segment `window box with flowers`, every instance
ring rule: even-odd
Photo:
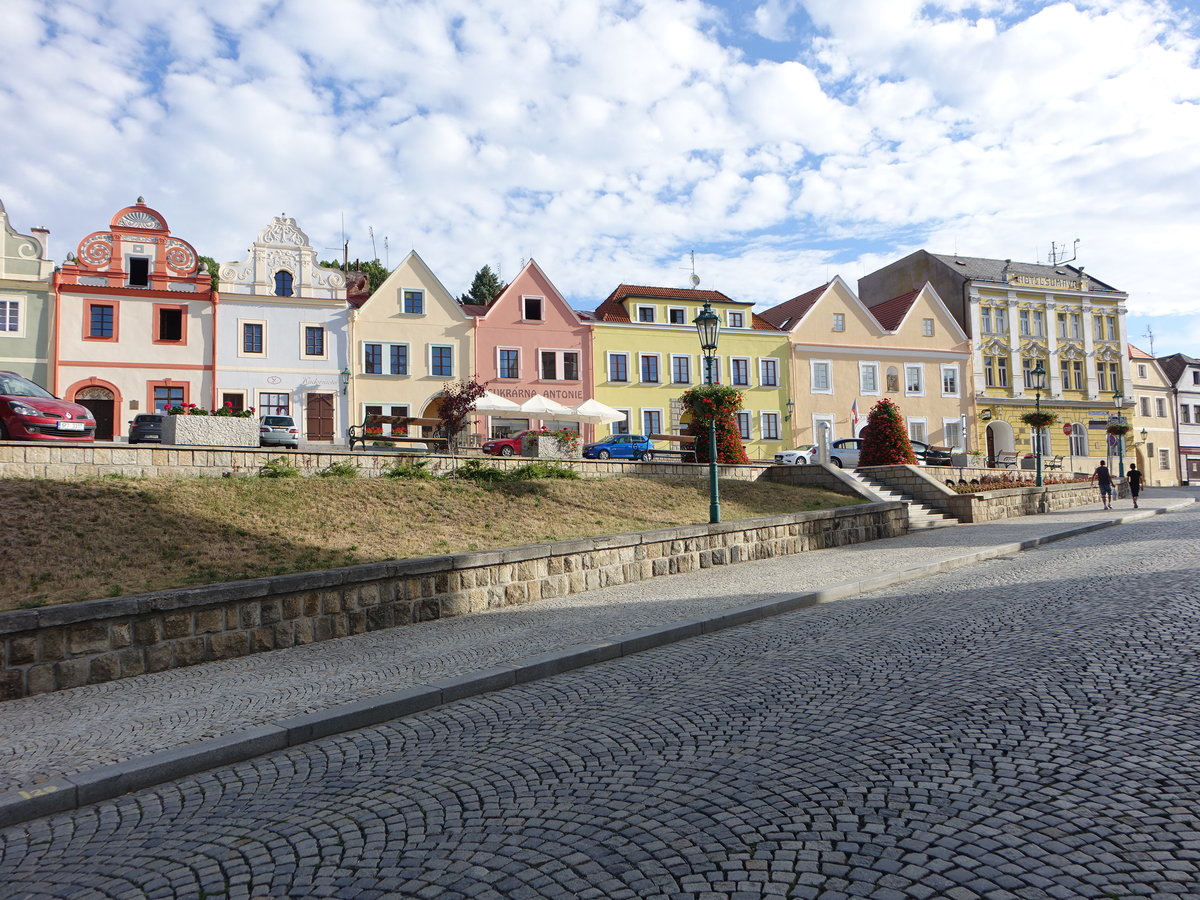
[[[200,446],[259,447],[259,425],[253,417],[254,410],[233,411],[231,403],[213,413],[194,404],[183,404],[167,408],[162,428],[162,444]]]
[[[1039,429],[1046,428],[1054,425],[1058,420],[1057,414],[1050,412],[1038,412],[1037,411],[1024,413],[1021,417],[1021,421],[1032,428]]]
[[[540,430],[527,431],[522,438],[522,455],[529,457],[564,459],[581,458],[581,443],[579,433],[565,428],[552,431],[543,426]]]

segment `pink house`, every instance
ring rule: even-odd
[[[486,306],[463,307],[474,319],[475,369],[478,380],[491,392],[519,404],[539,395],[571,408],[592,397],[593,382],[591,328],[586,315],[571,308],[536,262],[531,259],[514,279]],[[543,424],[553,430],[564,426],[578,431],[581,424],[565,416],[556,418],[515,412],[482,417],[481,432],[485,438],[505,437]]]

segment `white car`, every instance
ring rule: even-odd
[[[832,442],[830,446],[830,461],[834,466],[853,468],[857,467],[862,443],[861,439],[840,439]],[[818,462],[818,447],[813,445],[775,454],[775,464],[782,465],[798,465],[814,463]]]

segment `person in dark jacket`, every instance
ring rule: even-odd
[[[1131,463],[1127,475],[1131,495],[1134,508],[1138,508],[1138,500],[1143,481],[1143,476],[1142,471],[1138,470],[1135,463]]]
[[[1093,482],[1098,483],[1100,495],[1104,509],[1112,509],[1111,505],[1113,492],[1113,484],[1111,474],[1107,467],[1106,462],[1101,461],[1093,473],[1090,480]]]

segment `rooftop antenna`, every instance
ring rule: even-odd
[[[1066,250],[1065,244],[1060,245],[1052,241],[1049,260],[1049,264],[1053,266],[1074,261],[1077,257],[1078,244],[1082,241],[1078,238],[1074,240],[1072,251],[1072,255],[1069,259],[1065,258]]]
[[[690,251],[690,258],[691,262],[690,269],[691,273],[690,280],[693,289],[697,289],[700,283],[700,279],[695,270],[695,256],[694,251]]]
[[[346,239],[344,221],[344,211],[341,215],[341,231],[342,243],[341,248],[343,255],[343,262],[342,271],[348,271],[348,239]],[[328,247],[324,249],[338,249]]]
[[[373,226],[369,226],[368,229],[372,245],[373,258],[377,260],[378,256],[375,241]]]
[[[385,266],[390,272],[390,260],[389,245],[388,236],[385,235],[383,239],[385,250]]]
[[[1149,340],[1150,348],[1150,355],[1154,357],[1154,335],[1151,326],[1147,324],[1146,332],[1142,335]]]

